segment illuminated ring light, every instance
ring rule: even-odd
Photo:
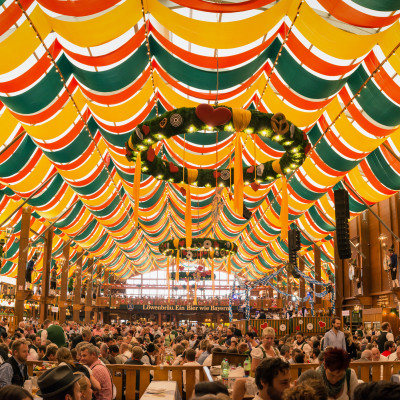
[[[209,169],[185,169],[184,180],[183,179],[183,168],[156,156],[154,148],[158,141],[171,138],[177,135],[189,134],[194,132],[210,130],[212,126],[224,131],[234,131],[232,113],[232,109],[227,107],[213,107],[204,103],[195,108],[180,108],[165,113],[160,116],[144,122],[136,127],[126,145],[126,156],[129,161],[135,161],[139,152],[141,156],[141,171],[158,179],[174,183],[187,183],[202,187],[228,186],[234,182],[234,169],[215,170]],[[243,181],[247,184],[252,184],[270,183],[280,177],[282,172],[289,173],[301,165],[311,146],[302,130],[298,128],[287,120],[283,114],[268,114],[255,110],[249,110],[251,117],[249,124],[245,130],[246,134],[254,133],[269,138],[283,147],[285,154],[278,160],[272,160],[256,166],[251,166],[243,169]]]
[[[159,252],[167,256],[172,256],[176,257],[179,250],[180,258],[186,260],[211,259],[221,259],[226,257],[231,254],[236,254],[238,246],[230,241],[212,239],[210,238],[194,238],[192,241],[192,245],[190,249],[185,248],[186,238],[167,240],[159,245]]]

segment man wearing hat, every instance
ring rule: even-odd
[[[71,369],[66,364],[47,371],[39,377],[38,382],[39,389],[37,395],[41,397],[45,400],[81,400],[81,393],[78,381],[81,377],[81,374],[74,375]]]

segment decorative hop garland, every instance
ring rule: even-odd
[[[182,259],[190,260],[214,258],[222,258],[226,257],[230,254],[235,254],[237,251],[237,245],[229,241],[219,240],[208,238],[194,238],[192,241],[192,245],[190,249],[186,249],[186,238],[167,240],[159,245],[159,251],[167,256],[177,256],[178,250]]]
[[[202,104],[195,108],[180,108],[165,113],[160,116],[144,122],[136,127],[126,145],[126,155],[129,161],[135,161],[139,152],[141,156],[141,171],[158,179],[175,183],[188,183],[203,187],[228,186],[234,181],[234,169],[225,169],[217,171],[209,169],[187,169],[183,175],[183,168],[156,156],[153,145],[162,140],[187,133],[210,130],[210,127],[218,127],[219,130],[234,131],[234,127],[231,108],[225,107],[214,108],[210,105]],[[260,183],[265,182],[269,183],[277,179],[283,173],[288,173],[301,165],[311,146],[302,130],[286,120],[284,114],[268,114],[250,109],[251,119],[244,133],[253,133],[268,137],[283,147],[286,153],[279,159],[279,167],[276,160],[243,169],[243,180],[252,184],[253,189],[257,190]]]

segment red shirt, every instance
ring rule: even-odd
[[[387,350],[381,353],[382,356],[387,357],[391,354],[392,354],[390,350]]]

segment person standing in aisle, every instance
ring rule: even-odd
[[[337,317],[333,317],[332,320],[332,329],[325,333],[324,338],[324,350],[328,347],[336,348],[341,349],[345,351],[347,351],[346,346],[346,341],[344,333],[340,330],[341,320]]]

